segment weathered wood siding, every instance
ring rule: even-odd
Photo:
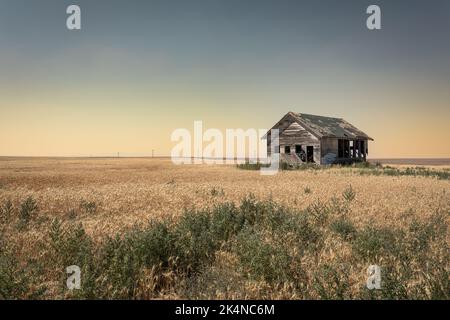
[[[338,156],[338,139],[336,138],[323,137],[321,140],[321,164],[330,164],[333,160],[335,158]]]
[[[319,139],[307,131],[301,126],[297,123],[293,123],[281,133],[280,137],[280,145],[290,145],[295,147],[296,144],[307,145],[312,145],[320,143]]]
[[[293,122],[281,133],[279,138],[280,142],[281,152],[284,153],[284,146],[290,146],[291,153],[295,153],[295,145],[302,145],[302,150],[306,152],[306,146],[313,146],[313,152],[314,162],[320,164],[320,140],[309,132],[303,127],[296,122]]]
[[[283,117],[273,128],[279,130],[280,139],[281,141],[281,136],[282,132],[292,124],[295,120],[293,116],[288,113],[288,114]],[[271,140],[271,137],[270,130],[267,136],[267,150],[269,155],[271,152],[271,148],[270,144]],[[283,148],[281,148],[280,149],[280,152],[284,152]],[[280,148],[281,147],[281,142],[280,144]]]
[[[328,153],[333,153],[337,154],[338,152],[338,140],[337,138],[333,138],[323,137],[321,140],[321,145],[322,155],[324,155]]]

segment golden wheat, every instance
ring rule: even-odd
[[[31,195],[37,202],[40,212],[30,228],[22,232],[17,232],[12,222],[4,227],[3,236],[10,245],[14,245],[19,260],[30,257],[45,259],[45,253],[38,245],[44,243],[50,221],[55,217],[72,224],[82,223],[87,233],[96,241],[101,241],[105,236],[120,233],[136,225],[143,225],[152,219],[175,220],[185,209],[209,207],[228,201],[237,203],[250,193],[260,200],[271,199],[280,204],[301,210],[318,201],[329,201],[334,197],[341,197],[343,191],[351,185],[357,197],[351,203],[350,220],[357,226],[371,225],[400,227],[409,219],[425,220],[437,210],[450,211],[450,181],[427,177],[401,176],[376,176],[360,175],[357,170],[349,168],[338,168],[322,170],[283,171],[273,176],[263,176],[257,171],[238,170],[235,166],[215,165],[173,165],[169,159],[5,159],[0,161],[0,205],[11,199],[16,213],[24,199]],[[269,294],[262,283],[243,279],[234,272],[229,270],[231,280],[229,291],[211,293],[219,298],[295,298],[288,287],[279,288]],[[349,244],[335,238],[329,237],[320,258],[322,263],[333,260],[338,256],[344,260],[351,255]],[[234,255],[219,251],[217,260],[210,270],[223,273],[226,264],[233,264]],[[348,279],[352,283],[364,283],[366,265],[353,265]],[[303,268],[314,270],[316,261],[302,261]],[[96,204],[95,212],[84,211],[82,203]],[[239,293],[231,287],[240,283],[247,289]],[[143,288],[155,286],[154,280],[139,285]],[[55,283],[46,283],[51,288],[57,287]],[[165,297],[176,297],[172,291]],[[152,270],[148,270],[149,278],[153,275]],[[147,297],[143,292],[138,295]]]

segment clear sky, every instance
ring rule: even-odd
[[[176,127],[192,129],[194,120],[202,120],[206,128],[269,128],[287,112],[292,111],[344,118],[374,138],[370,146],[370,157],[450,157],[450,0],[345,1],[328,0],[163,0],[159,1],[77,0],[0,0],[0,155],[37,156],[73,156],[127,154],[139,155],[152,154],[168,155],[174,145],[169,136]],[[80,5],[82,13],[82,31],[66,30],[66,9],[69,4]],[[377,3],[382,9],[382,30],[370,31],[366,28],[366,7]]]

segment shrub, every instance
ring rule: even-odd
[[[0,251],[0,299],[17,299],[24,296],[27,292],[29,288],[28,287],[27,279],[18,267],[18,264],[14,257],[10,255]]]
[[[42,276],[43,271],[59,275],[63,298],[114,299],[155,298],[169,294],[182,297],[183,292],[191,292],[196,297],[214,298],[225,292],[231,297],[244,292],[248,284],[256,284],[253,295],[260,297],[274,297],[278,296],[330,299],[364,298],[371,299],[419,299],[423,298],[449,299],[449,282],[446,211],[438,212],[425,221],[414,220],[402,229],[370,226],[357,230],[344,213],[350,207],[347,201],[340,198],[327,203],[318,201],[303,211],[296,211],[269,201],[259,201],[249,194],[240,204],[222,203],[210,208],[186,211],[175,221],[162,222],[154,221],[143,227],[134,227],[124,233],[111,236],[100,242],[94,242],[85,232],[82,226],[62,222],[55,218],[49,227],[48,242],[50,248],[43,261],[17,261],[4,253],[4,246],[0,246],[0,298],[26,298],[40,296],[43,287],[36,284],[52,280]],[[354,266],[378,264],[382,267],[382,290],[368,290],[363,282],[359,289],[351,282]],[[352,247],[352,255],[335,255],[331,264],[328,259],[322,259],[324,250],[332,252],[336,233]],[[65,267],[75,264],[81,268],[81,290],[67,291],[65,284],[67,276]],[[226,275],[215,277],[222,272],[219,265],[227,262]],[[189,289],[196,283],[198,287]],[[233,289],[228,288],[231,282]]]
[[[264,280],[272,283],[285,281],[289,279],[289,271],[291,259],[285,246],[265,241],[263,232],[251,227],[247,227],[236,237],[235,251],[239,258],[243,268],[243,271],[249,278],[259,280]]]
[[[19,263],[12,254],[0,249],[0,300],[23,299],[37,299],[43,296],[46,290],[45,286],[35,284],[33,281],[36,280],[36,275],[32,274],[30,266],[31,260],[22,268]]]
[[[354,200],[356,195],[351,185],[343,191],[343,197],[346,201],[350,202]]]
[[[409,279],[406,275],[406,272],[402,272],[400,269],[396,268],[393,262],[388,260],[384,264],[381,268],[380,274],[381,278],[381,289],[373,290],[369,290],[366,286],[362,286],[359,295],[364,299],[385,299],[389,300],[396,299],[403,299],[414,298],[408,296],[408,292],[406,284]]]
[[[218,247],[217,242],[211,239],[210,224],[211,216],[206,212],[202,212],[186,211],[175,226],[174,234],[176,235],[175,250],[183,267],[187,272],[198,269],[202,261],[212,259],[214,250]]]
[[[74,220],[77,216],[77,211],[75,209],[72,209],[68,210],[66,214],[67,218],[67,219],[72,220]]]
[[[343,201],[338,198],[333,196],[330,200],[329,205],[328,205],[330,213],[334,215],[340,216],[344,216],[350,211],[349,202],[347,201]]]
[[[331,209],[327,204],[323,202],[318,199],[318,200],[310,205],[306,210],[308,214],[312,215],[315,221],[318,225],[323,225],[327,222],[329,217],[331,213]]]
[[[401,237],[401,230],[394,230],[387,228],[376,228],[372,226],[367,226],[361,231],[356,233],[356,238],[352,244],[353,251],[358,255],[364,259],[369,260],[374,260],[379,257],[389,254],[394,254],[394,255],[398,253],[397,240],[397,236]]]
[[[444,169],[440,170],[435,169],[431,169],[420,167],[413,168],[409,167],[402,169],[397,168],[389,166],[380,166],[376,165],[375,167],[366,168],[360,171],[360,175],[376,175],[399,176],[413,176],[434,177],[438,179],[446,180],[450,179],[450,172]]]
[[[19,213],[19,222],[18,226],[20,230],[26,227],[30,221],[38,211],[38,207],[36,202],[30,195],[26,200],[21,203],[21,207]]]
[[[316,249],[322,238],[322,234],[320,230],[314,226],[314,225],[310,220],[310,218],[307,213],[302,212],[300,213],[293,213],[286,217],[284,221],[280,226],[276,235],[278,237],[282,239],[286,236],[290,236],[290,232],[292,235],[300,252],[311,248]]]
[[[351,222],[347,219],[343,218],[339,218],[331,223],[330,228],[331,230],[341,236],[341,238],[347,241],[354,239],[357,232],[356,229]]]
[[[92,241],[87,235],[81,224],[78,225],[73,228],[67,227],[69,226],[64,227],[59,219],[55,218],[51,224],[49,232],[50,245],[56,257],[56,261],[64,270],[67,266],[74,265],[82,266],[87,263],[90,263],[92,259],[92,250],[93,246]]]
[[[125,237],[129,243],[131,248],[139,259],[139,262],[144,266],[150,268],[155,265],[160,265],[166,268],[170,259],[175,253],[174,248],[174,244],[176,240],[175,236],[167,224],[163,222],[151,221],[149,226],[143,229],[144,230],[135,229],[129,232]]]
[[[7,223],[11,217],[11,216],[13,212],[13,205],[11,201],[9,200],[7,200],[0,208],[0,223],[3,224]]]
[[[239,169],[246,170],[259,170],[263,167],[270,167],[270,164],[264,164],[259,162],[255,163],[245,162],[247,163],[242,164],[238,164],[235,166]]]
[[[435,213],[425,222],[421,222],[415,219],[411,223],[408,230],[411,235],[410,239],[408,243],[408,249],[415,252],[428,250],[429,243],[437,238],[442,236],[447,233],[447,225],[445,222],[445,216],[441,213]]]
[[[319,268],[314,274],[313,285],[312,287],[319,297],[321,299],[329,300],[332,299],[336,300],[337,299],[347,299],[351,298],[349,281],[348,276],[348,267],[344,265],[339,267],[336,267],[332,265],[326,264]]]
[[[278,206],[271,202],[259,202],[256,207],[257,207],[257,215],[254,224],[263,228],[269,231],[273,234],[278,232],[288,227],[288,223],[291,216],[291,214],[288,209]],[[286,232],[287,230],[281,231]]]
[[[140,259],[142,260],[133,244],[135,243],[126,238],[124,239],[117,235],[113,238],[109,237],[103,244],[98,254],[99,257],[96,265],[98,288],[95,294],[98,297],[102,297],[111,299],[120,299],[131,298],[136,287],[141,267]]]
[[[245,197],[241,202],[240,206],[239,207],[239,213],[244,221],[246,223],[252,225],[256,222],[257,217],[260,216],[260,213],[263,208],[262,207],[261,203],[259,203],[256,199],[253,194],[249,194],[249,196]]]
[[[294,168],[292,164],[291,166],[288,162],[282,161],[281,160],[279,167],[279,169],[284,170],[282,171],[288,170],[292,170]]]
[[[225,203],[215,207],[212,212],[211,219],[211,226],[210,230],[213,242],[214,240],[220,246],[222,245],[235,235],[242,229],[245,222],[246,221],[244,215],[241,214],[233,203]]]
[[[427,276],[425,278],[425,285],[428,289],[427,295],[423,294],[418,296],[419,298],[424,296],[430,299],[435,300],[450,300],[450,272],[446,266],[449,262],[449,257],[447,257],[446,264],[438,263],[433,263],[433,261],[429,264],[429,268]]]
[[[81,201],[80,206],[81,209],[85,211],[85,212],[89,214],[93,214],[97,212],[98,207],[96,203],[93,201]]]

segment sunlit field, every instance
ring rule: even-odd
[[[156,298],[223,299],[245,298],[304,299],[418,299],[449,299],[450,264],[448,227],[450,222],[450,184],[448,167],[417,168],[413,167],[338,167],[298,170],[284,170],[273,176],[261,176],[258,170],[244,170],[232,165],[174,165],[169,159],[0,159],[1,248],[0,253],[0,298],[26,298],[98,298],[152,299]],[[66,288],[66,268],[70,265],[79,265],[82,271],[81,289],[71,291]],[[382,289],[369,291],[366,286],[367,268],[375,264],[382,267]]]

